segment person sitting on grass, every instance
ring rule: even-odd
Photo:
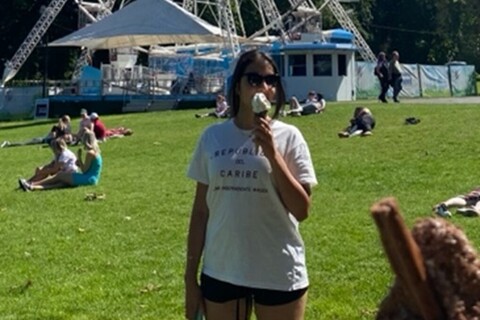
[[[318,93],[318,94],[314,91],[310,91],[308,94],[307,99],[301,104],[296,97],[297,96],[292,96],[289,102],[290,110],[283,113],[283,115],[299,116],[306,115],[316,114],[320,113],[324,111],[326,106],[326,102],[322,94]]]
[[[78,149],[77,164],[81,171],[82,172],[59,172],[52,176],[39,181],[28,182],[24,179],[20,179],[19,182],[24,191],[44,190],[68,187],[84,186],[89,185],[97,185],[99,181],[102,169],[102,159],[97,141],[93,132],[87,129],[82,138],[82,143],[86,152],[85,161],[82,160],[82,149]]]
[[[69,115],[63,115],[58,121],[58,123],[53,126],[50,131],[45,137],[41,137],[33,138],[29,140],[21,142],[16,142],[4,141],[0,146],[0,148],[19,146],[31,145],[40,144],[50,144],[51,141],[57,138],[62,138],[68,143],[72,143],[71,125],[71,121]]]
[[[78,168],[76,164],[77,158],[75,154],[70,150],[68,148],[67,144],[64,139],[58,138],[49,143],[54,156],[53,160],[49,163],[43,166],[37,167],[33,176],[26,181],[29,183],[36,181],[40,181],[59,172],[77,172]],[[21,183],[19,188],[22,188]]]
[[[480,187],[479,187],[464,195],[458,195],[438,204],[433,207],[433,211],[438,215],[442,217],[451,217],[452,215],[449,209],[452,208],[457,208],[457,213],[461,214],[465,216],[474,217],[480,216]]]
[[[359,135],[363,136],[367,136],[371,135],[376,123],[372,113],[368,108],[362,107],[356,107],[354,111],[353,117],[350,121],[350,125],[342,131],[338,133],[339,138],[344,138],[353,137]]]
[[[81,116],[79,124],[79,128],[77,132],[74,136],[75,144],[77,144],[80,142],[83,135],[86,129],[93,130],[93,126],[94,126],[92,121],[90,118],[86,109],[81,109],[80,112],[80,116]]]
[[[227,118],[229,115],[229,107],[224,96],[220,94],[216,96],[216,107],[214,111],[209,113],[197,114],[195,114],[196,119],[197,118],[211,117],[220,118]]]
[[[122,127],[107,129],[104,123],[99,119],[99,115],[94,112],[90,114],[90,118],[93,124],[93,131],[98,142],[104,142],[110,138],[117,138],[121,137],[133,135],[133,130],[131,129]]]
[[[93,124],[93,131],[98,142],[102,142],[106,140],[106,132],[107,130],[105,124],[99,119],[99,115],[97,113],[93,112],[92,112],[89,117],[90,119]]]

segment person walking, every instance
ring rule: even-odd
[[[378,97],[379,100],[384,103],[388,103],[387,99],[386,98],[386,94],[389,88],[389,72],[388,63],[385,52],[384,53],[383,51],[378,54],[377,59],[377,63],[375,68],[374,71],[375,77],[376,75],[378,79],[380,84],[380,93]]]
[[[389,71],[390,85],[392,86],[393,90],[393,98],[394,102],[399,103],[398,96],[400,93],[403,87],[402,86],[402,69],[401,65],[399,61],[399,55],[398,51],[393,51],[391,60],[389,64]]]

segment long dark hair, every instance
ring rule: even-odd
[[[240,56],[236,64],[235,70],[234,70],[228,93],[228,102],[231,107],[230,117],[234,117],[238,114],[240,106],[239,96],[236,91],[236,90],[247,67],[254,62],[260,60],[266,60],[272,67],[275,74],[279,75],[279,70],[273,59],[267,54],[257,49],[253,49],[245,52]],[[273,116],[273,118],[277,118],[281,109],[285,103],[285,92],[281,79],[276,86],[275,109]]]

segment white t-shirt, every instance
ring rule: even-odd
[[[62,165],[62,171],[69,172],[74,172],[78,171],[78,168],[76,164],[77,157],[76,156],[71,150],[67,149],[62,151],[62,152],[58,157],[57,161]]]
[[[298,222],[285,208],[272,180],[270,163],[261,153],[257,155],[250,131],[239,129],[231,120],[208,127],[200,138],[188,171],[189,177],[208,186],[207,201],[209,212],[204,249],[203,272],[208,275],[219,280],[248,287],[287,291],[302,289],[308,285],[304,245],[298,229]],[[296,127],[274,120],[271,125],[276,146],[293,175],[300,183],[315,186],[317,182],[308,147],[301,133]]]
[[[91,119],[89,118],[83,118],[80,120],[79,129],[80,130],[82,130],[86,128],[92,129],[93,128]]]
[[[222,102],[216,104],[215,115],[216,113],[217,117],[223,117],[227,111],[228,109],[228,105],[226,101],[222,101]]]

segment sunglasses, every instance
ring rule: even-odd
[[[247,82],[253,87],[257,87],[260,86],[264,81],[268,86],[273,87],[277,85],[280,79],[278,75],[274,74],[267,75],[263,76],[257,73],[246,73],[242,75],[247,78]]]

